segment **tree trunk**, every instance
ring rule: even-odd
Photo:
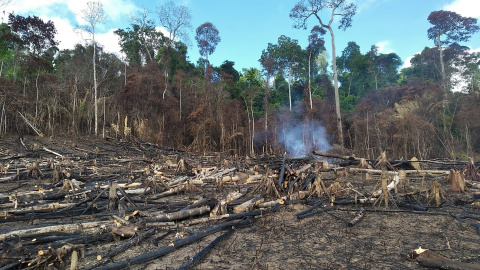
[[[308,67],[308,87],[310,102],[310,109],[313,109],[312,95],[311,84],[311,59],[312,53],[311,50],[309,54]]]
[[[446,116],[447,110],[446,106],[447,102],[447,96],[446,77],[443,58],[443,52],[440,38],[440,34],[438,34],[437,37],[437,45],[439,52],[440,63],[441,69],[441,87],[444,95],[443,104],[443,126],[445,132],[446,130]]]
[[[292,67],[289,67],[288,83],[289,99],[289,108],[291,112],[292,110],[292,104],[291,89],[292,73]]]
[[[251,146],[251,156],[254,157],[255,155],[254,148],[255,126],[254,128],[255,122],[254,118],[253,103],[253,98],[251,98],[251,104],[250,109],[251,107],[252,126]]]
[[[334,34],[332,29],[329,25],[328,28],[330,32],[332,40],[332,60],[334,76],[334,84],[335,98],[336,116],[337,120],[338,136],[338,140],[340,144],[342,147],[344,146],[343,133],[342,121],[340,108],[339,97],[338,82],[337,73],[336,60],[335,45]]]
[[[38,82],[39,76],[39,71],[38,71],[35,82],[36,90],[36,97],[35,114],[35,119],[38,120],[37,117],[38,119],[38,110],[39,94]]]
[[[270,78],[270,74],[267,70],[267,80],[265,86],[264,106],[265,114],[264,118],[265,118],[264,128],[265,136],[265,152],[267,151],[268,141],[268,108],[269,104],[270,88],[269,84]]]
[[[93,56],[93,66],[94,86],[94,115],[95,119],[94,123],[95,127],[94,128],[95,132],[95,136],[98,136],[98,114],[97,95],[97,89],[96,70],[96,46],[95,42],[94,27],[93,30],[93,49],[94,47]]]

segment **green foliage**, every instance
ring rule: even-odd
[[[353,111],[355,108],[359,99],[358,96],[352,95],[345,95],[345,93],[343,91],[339,91],[340,96],[339,97],[340,101],[340,105],[341,109],[349,112]]]

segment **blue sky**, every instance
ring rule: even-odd
[[[284,35],[298,40],[303,49],[307,45],[310,28],[319,23],[312,19],[308,20],[308,30],[293,29],[293,22],[289,17],[289,12],[299,0],[176,0],[175,4],[188,6],[192,15],[192,26],[188,56],[191,62],[196,63],[199,57],[198,49],[194,37],[196,27],[207,21],[213,23],[219,30],[221,41],[209,59],[215,67],[227,60],[235,62],[235,68],[240,71],[244,68],[261,68],[258,60],[263,49],[267,48],[268,43],[276,43],[279,36]],[[416,53],[421,51],[425,46],[433,46],[433,42],[427,38],[427,29],[431,26],[426,19],[432,11],[444,9],[454,11],[462,15],[480,19],[480,0],[349,0],[357,3],[358,11],[353,20],[353,26],[344,32],[335,27],[337,57],[350,41],[354,41],[360,46],[362,53],[367,52],[374,43],[385,53],[395,52],[406,62]],[[22,15],[34,15],[53,20],[59,32],[58,37],[61,49],[72,48],[76,42],[84,42],[81,35],[74,30],[77,20],[76,16],[88,1],[76,0],[14,0],[7,9]],[[104,4],[109,20],[98,28],[97,40],[110,52],[119,52],[118,42],[113,32],[116,28],[125,28],[129,26],[128,14],[140,8],[146,8],[155,12],[157,6],[164,4],[166,0],[149,1],[133,0],[100,0]],[[469,42],[461,44],[469,46],[476,51],[480,51],[480,33],[476,33]],[[331,40],[329,34],[325,36],[327,52],[331,54]],[[157,14],[153,12],[152,19],[158,20]],[[328,19],[328,13],[324,13],[324,18]]]

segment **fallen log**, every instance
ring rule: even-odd
[[[165,213],[161,214],[151,217],[143,218],[148,222],[159,222],[170,221],[179,220],[194,216],[198,216],[209,212],[211,208],[207,205],[196,208],[188,209],[175,212],[171,213]]]
[[[450,171],[444,170],[405,170],[403,171],[407,174],[430,174],[437,175],[435,174],[445,175],[449,175]],[[347,171],[352,172],[366,173],[377,174],[381,174],[382,170],[371,169],[355,168],[352,167],[347,169],[349,170]],[[397,171],[386,171],[387,174],[392,175],[397,175],[400,173]]]
[[[151,195],[147,197],[150,200],[154,200],[169,196],[178,194],[186,191],[186,185],[182,185],[175,188],[171,188],[170,190],[157,194]]]
[[[420,247],[419,248],[411,251],[407,256],[408,259],[414,260],[419,264],[425,267],[431,268],[453,270],[480,270],[480,265],[460,262],[454,261],[442,255],[432,251],[428,249],[424,249]]]
[[[347,223],[348,228],[349,227],[353,227],[356,224],[364,217],[365,212],[366,211],[362,208],[358,214],[351,220]]]
[[[324,201],[320,200],[315,203],[315,204],[308,208],[300,212],[296,213],[296,217],[301,216],[305,214],[322,205]]]
[[[309,212],[306,213],[301,215],[297,215],[298,220],[299,219],[302,219],[316,214],[319,213],[329,211],[333,209],[334,208],[328,207],[324,207],[324,208],[317,210]]]
[[[239,192],[237,191],[231,192],[227,194],[220,199],[216,205],[212,210],[210,214],[211,217],[224,214],[227,212],[227,204],[232,201],[240,198],[246,194],[248,190],[244,189]]]
[[[478,223],[470,223],[470,225],[476,228],[477,232],[477,234],[479,234],[480,236],[480,223],[476,222]]]
[[[419,256],[416,260],[419,264],[425,267],[432,268],[440,269],[453,270],[480,270],[480,265],[460,262],[444,259],[435,258],[431,258]]]
[[[104,230],[100,227],[113,223],[110,221],[99,221],[95,222],[90,222],[75,224],[65,224],[49,226],[42,227],[36,228],[31,228],[18,230],[14,230],[4,234],[0,234],[0,241],[4,239],[16,235],[23,236],[42,233],[55,232],[61,231],[64,232],[68,232],[80,230],[80,231],[88,229],[94,229],[99,231]]]
[[[323,152],[317,151],[313,151],[313,154],[316,155],[332,158],[335,158],[345,160],[351,160],[360,161],[360,158],[355,157],[351,156],[347,156],[334,154]]]
[[[264,198],[262,197],[255,197],[257,198],[253,198],[241,204],[234,207],[233,212],[236,213],[247,212],[252,210],[255,206],[264,202]]]
[[[110,262],[113,257],[117,255],[138,244],[155,233],[155,228],[152,228],[147,231],[142,233],[135,237],[129,240],[120,246],[113,249],[109,250],[106,254],[97,256],[97,261],[93,263],[87,265],[82,268],[84,270],[88,270],[97,268]]]
[[[208,202],[208,199],[202,197],[202,198],[198,200],[192,204],[191,204],[187,206],[180,210],[185,210],[189,209],[196,208],[205,204]]]
[[[217,232],[227,228],[237,228],[247,226],[253,223],[253,219],[248,219],[239,222],[235,221],[231,221],[219,224],[213,227],[203,230],[197,232],[192,235],[182,239],[175,241],[170,245],[164,247],[151,252],[147,253],[125,260],[110,264],[102,267],[98,267],[97,269],[102,270],[127,269],[129,266],[138,264],[152,260],[161,257],[174,251],[179,248],[192,243],[206,236]]]
[[[215,246],[221,241],[226,238],[233,234],[234,230],[232,229],[218,237],[203,249],[199,252],[192,258],[186,259],[188,260],[177,269],[178,270],[185,270],[189,269],[199,261]]]

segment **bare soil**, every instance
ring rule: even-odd
[[[424,269],[414,261],[407,259],[408,252],[419,247],[429,249],[453,260],[467,263],[480,264],[480,234],[471,224],[480,221],[480,207],[473,197],[473,190],[462,193],[451,192],[445,176],[410,175],[399,186],[392,199],[405,200],[407,192],[413,194],[410,198],[429,207],[428,211],[413,211],[395,206],[392,201],[387,208],[384,204],[370,205],[351,205],[331,204],[330,198],[313,195],[306,199],[286,202],[275,212],[257,217],[254,225],[237,229],[232,235],[215,246],[193,269]],[[27,170],[35,161],[40,164],[42,174],[37,178],[21,173],[18,179],[0,183],[2,196],[37,190],[42,186],[47,192],[59,192],[61,186],[53,187],[51,163],[56,164],[70,173],[70,177],[82,181],[85,185],[104,184],[112,181],[145,183],[154,166],[165,165],[168,160],[175,163],[178,158],[184,158],[191,167],[235,167],[239,171],[264,173],[266,167],[278,174],[283,158],[275,157],[264,157],[252,159],[226,157],[218,153],[198,154],[163,148],[148,143],[92,138],[48,138],[28,137],[22,138],[25,148],[16,136],[0,140],[0,164],[5,172],[0,172],[0,178],[13,173],[16,167]],[[198,187],[198,191],[163,198],[157,202],[176,202],[179,206],[157,207],[156,211],[172,212],[184,207],[200,197],[219,199],[228,192],[245,187],[254,188],[259,182],[226,183],[220,186],[213,182],[205,181],[205,185]],[[223,231],[204,238],[165,256],[137,265],[132,265],[129,269],[175,269],[214,240]],[[158,247],[152,243],[153,239],[165,234],[166,230],[159,227],[155,234],[138,245],[114,257],[113,261],[125,260],[166,246],[177,237],[182,237],[222,222],[216,221],[184,228],[177,224],[177,235],[174,233],[159,241]],[[345,174],[323,173],[322,177],[327,187],[336,180],[345,188],[349,182],[358,193],[352,191],[346,196],[337,196],[334,201],[339,202],[355,199],[355,194],[373,193],[379,187],[379,176],[366,180],[364,174]],[[14,222],[8,221],[15,215],[7,215],[0,223],[0,234],[23,228],[38,227],[50,225],[87,222],[74,217],[53,219],[36,219]],[[96,260],[97,255],[105,253],[109,248],[118,246],[129,239],[123,239],[116,241],[90,243],[85,246],[85,257],[80,260],[80,268]],[[427,198],[427,193],[420,191],[428,189],[433,181],[439,182],[447,195],[440,207],[433,206],[432,198]],[[331,211],[325,211],[300,220],[295,214],[307,208],[322,199],[325,207],[332,207]],[[63,264],[55,262],[39,265],[40,269],[54,269],[69,268],[69,255]],[[357,215],[362,207],[367,211],[361,221],[351,228],[345,224]],[[311,162],[316,163],[314,159],[286,160],[292,168]],[[164,166],[165,176],[173,178],[183,174]],[[92,220],[111,220],[110,214],[93,216]],[[38,256],[29,250],[23,259],[28,262]],[[2,249],[3,266],[15,261],[6,257]],[[44,150],[43,146],[64,156],[59,157]],[[10,202],[3,202],[0,206],[7,212]],[[462,222],[451,215],[469,216]],[[49,247],[38,244],[34,250],[42,250]],[[184,172],[188,177],[195,178],[190,173]],[[21,269],[28,268],[26,264],[21,264]],[[246,197],[259,195],[247,193]]]

